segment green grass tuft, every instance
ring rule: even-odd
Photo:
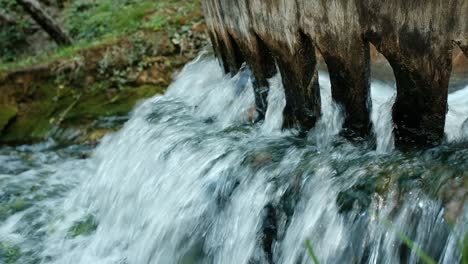
[[[462,264],[468,264],[468,231],[467,234],[465,236],[463,244],[462,255]]]
[[[71,47],[58,47],[54,50],[50,52],[46,52],[36,56],[30,56],[19,58],[16,54],[14,62],[2,63],[0,57],[0,70],[12,70],[29,66],[40,63],[46,63],[57,59],[70,58],[78,56],[80,51],[93,47],[111,42],[134,33],[141,30],[151,30],[155,31],[164,30],[168,32],[176,32],[181,26],[196,22],[203,18],[201,4],[200,0],[187,1],[181,0],[162,0],[158,1],[150,0],[75,0],[71,5],[64,10],[65,29],[71,34],[75,42]]]
[[[314,263],[315,264],[320,264],[320,263],[317,256],[316,255],[311,244],[310,240],[306,240],[306,242],[305,240],[306,246],[308,253],[312,259]]]

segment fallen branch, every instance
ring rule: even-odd
[[[18,4],[22,6],[25,11],[33,18],[36,23],[40,25],[43,30],[47,32],[50,37],[59,45],[68,45],[72,44],[72,40],[61,26],[44,10],[39,2],[35,0],[16,0]]]

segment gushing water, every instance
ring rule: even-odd
[[[214,59],[200,59],[186,66],[164,96],[157,96],[144,102],[136,108],[122,130],[106,138],[88,160],[77,159],[70,155],[62,155],[46,146],[38,152],[31,150],[8,150],[11,156],[0,156],[3,161],[0,173],[1,202],[20,190],[30,190],[36,181],[42,180],[41,193],[30,192],[25,199],[29,206],[0,220],[0,250],[7,245],[22,252],[19,261],[37,263],[253,263],[311,263],[303,242],[308,238],[322,263],[420,263],[420,256],[402,242],[404,236],[408,237],[425,252],[441,263],[458,263],[461,257],[459,242],[463,241],[468,221],[468,209],[464,204],[468,175],[468,149],[463,141],[462,123],[468,115],[466,89],[450,94],[450,109],[447,120],[447,144],[430,150],[406,153],[393,152],[392,126],[390,111],[394,93],[392,88],[376,82],[372,86],[373,111],[372,116],[377,142],[376,147],[360,143],[351,143],[339,137],[343,119],[340,107],[332,102],[328,77],[324,72],[320,74],[323,117],[305,140],[294,137],[294,131],[281,131],[282,116],[285,100],[280,75],[270,79],[269,108],[264,122],[251,124],[254,96],[248,74],[242,72],[232,78],[225,76]],[[44,161],[45,165],[29,164],[21,156],[31,152],[38,164]]]

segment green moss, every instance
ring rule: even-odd
[[[138,101],[164,92],[164,88],[156,86],[146,86],[134,87],[126,87],[119,91],[115,91],[113,95],[109,96],[109,94],[104,92],[95,91],[89,94],[83,96],[73,109],[71,109],[65,118],[64,123],[67,124],[88,119],[94,119],[100,117],[119,116],[128,114],[134,107]]]
[[[17,246],[4,242],[0,242],[0,263],[11,264],[17,263],[21,256],[21,249]]]
[[[62,86],[58,86],[50,82],[33,88],[31,101],[23,104],[21,109],[18,110],[15,121],[10,124],[3,132],[0,136],[0,141],[9,144],[18,144],[38,142],[46,139],[54,128],[65,128],[72,127],[80,129],[85,128],[98,118],[103,117],[118,116],[127,115],[134,107],[137,102],[141,100],[163,92],[164,88],[157,86],[124,87],[120,90],[110,88],[87,91],[78,91],[72,88]]]
[[[16,107],[8,106],[1,106],[0,104],[0,134],[4,128],[10,121],[12,119],[17,115],[17,111]]]
[[[25,210],[32,206],[31,205],[30,203],[22,199],[20,199],[13,201],[13,202],[0,205],[0,221],[4,220],[10,216],[14,214]]]
[[[26,143],[44,140],[47,136],[50,130],[54,127],[54,123],[52,117],[58,112],[73,102],[73,94],[71,91],[67,91],[60,94],[58,91],[58,87],[52,83],[47,83],[32,87],[32,97],[29,102],[23,103],[21,108],[19,109],[15,121],[4,130],[0,137],[0,141],[8,143]]]
[[[462,254],[462,264],[468,264],[468,233],[466,233],[464,240]]]
[[[93,216],[90,215],[85,219],[81,221],[77,222],[72,226],[68,232],[69,237],[74,238],[80,236],[87,236],[93,233],[97,228],[97,224]]]
[[[169,32],[175,32],[183,25],[187,25],[199,21],[203,18],[201,4],[200,0],[189,1],[177,0],[162,0],[158,1],[148,0],[124,0],[120,1],[112,0],[93,1],[83,0],[73,2],[65,11],[66,28],[74,38],[75,42],[72,46],[66,47],[60,47],[50,52],[45,52],[35,56],[28,56],[20,59],[16,57],[14,62],[6,63],[0,63],[0,70],[12,70],[27,67],[35,64],[51,62],[58,59],[71,58],[77,56],[84,50],[115,41],[126,37],[143,29],[150,29],[155,31],[162,30]]]

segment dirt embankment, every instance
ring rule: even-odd
[[[75,56],[63,59],[59,59],[25,68],[0,72],[0,144],[16,144],[31,143],[44,140],[50,137],[67,142],[96,141],[107,132],[115,130],[128,114],[138,101],[163,92],[170,83],[174,74],[186,63],[195,57],[201,48],[208,44],[204,23],[200,22],[185,27],[175,35],[162,31],[140,31],[128,36],[119,38],[109,42],[80,50]],[[109,120],[115,120],[109,124]]]

